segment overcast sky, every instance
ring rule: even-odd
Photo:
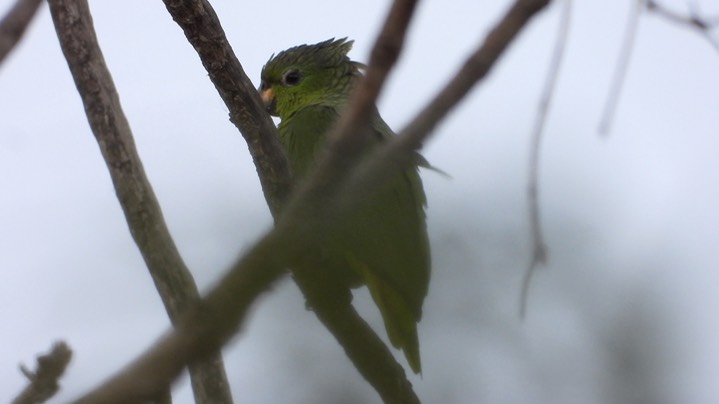
[[[424,376],[411,379],[424,402],[553,403],[655,402],[660,403],[719,403],[719,323],[717,319],[719,276],[719,52],[697,33],[651,15],[643,16],[611,136],[601,139],[596,131],[632,1],[575,1],[570,37],[542,149],[541,182],[542,215],[551,259],[532,284],[527,318],[522,322],[517,315],[521,276],[529,257],[526,191],[529,137],[558,24],[559,2],[535,20],[481,85],[442,124],[423,152],[433,164],[453,175],[450,181],[432,172],[422,172],[429,201],[428,217],[433,248],[433,278],[419,330]],[[56,339],[65,339],[76,353],[53,403],[66,402],[102,380],[154,341],[169,326],[166,314],[130,236],[56,38],[46,5],[0,71],[0,402],[9,401],[26,383],[16,366],[21,362],[33,367],[35,355],[46,351]],[[235,258],[272,224],[247,150],[193,50],[159,1],[129,1],[92,3],[95,26],[146,169],[179,248],[202,289],[206,291]],[[295,286],[287,278],[259,301],[243,330],[226,349],[225,364],[237,403],[378,402],[378,396],[359,376],[331,336],[307,310]],[[356,41],[351,57],[364,62],[387,7],[386,1],[340,2],[302,1],[247,2],[213,1],[235,52],[255,84],[269,55],[291,46],[347,36]],[[399,130],[459,66],[509,1],[423,1],[411,29],[408,45],[378,104],[389,125]],[[356,292],[356,304],[384,338],[382,323],[365,290]],[[176,385],[175,403],[192,403],[188,379],[184,376]],[[702,0],[695,2],[706,15],[719,15],[719,1]],[[688,10],[684,0],[662,2],[680,13]],[[0,0],[0,13],[14,2]]]

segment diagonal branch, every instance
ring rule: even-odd
[[[502,54],[534,15],[547,6],[550,0],[517,0],[489,33],[482,43],[441,91],[416,115],[414,119],[393,138],[386,142],[385,147],[378,149],[374,156],[355,169],[349,180],[345,181],[343,187],[339,192],[340,197],[336,203],[340,206],[348,205],[366,190],[381,186],[382,182],[412,162],[413,151],[418,149],[429,136],[438,123],[467,95],[474,85],[484,78],[496,64]]]
[[[193,278],[180,256],[164,220],[160,207],[145,173],[136,149],[130,128],[121,106],[118,95],[98,44],[87,0],[49,0],[52,17],[63,52],[84,105],[89,124],[98,142],[132,235],[143,257],[172,322],[176,323],[180,315],[198,303],[199,294]],[[197,401],[203,403],[231,403],[231,398],[220,354],[216,351],[202,361],[189,364],[193,387]],[[166,389],[169,384],[169,379],[161,388]]]
[[[0,65],[10,52],[17,44],[21,38],[40,5],[43,0],[18,0],[15,4],[0,22]]]
[[[693,10],[687,15],[680,14],[660,4],[655,0],[643,0],[648,10],[674,23],[697,30],[714,48],[719,53],[719,39],[712,34],[711,30],[719,26],[719,20],[716,18],[707,17],[700,15],[698,11]]]
[[[701,16],[697,10],[693,10],[687,15],[683,15],[660,4],[655,0],[644,0],[647,10],[660,16],[673,23],[695,29],[706,38],[715,50],[719,51],[719,39],[712,35],[711,30],[719,25],[719,20],[715,18]]]
[[[182,29],[187,39],[197,52],[215,87],[228,108],[231,121],[239,130],[245,139],[257,170],[266,200],[273,215],[278,213],[291,188],[291,175],[289,162],[280,143],[274,123],[264,108],[257,92],[241,65],[227,39],[215,11],[207,0],[163,0],[172,18]]]
[[[300,188],[292,204],[293,209],[288,208],[278,221],[276,227],[262,238],[251,250],[234,265],[218,286],[213,289],[200,305],[179,322],[175,330],[168,333],[140,358],[110,380],[77,402],[84,403],[107,402],[122,402],[130,397],[143,397],[159,385],[174,378],[186,363],[206,355],[227,341],[240,325],[252,302],[283,274],[283,269],[288,263],[295,262],[318,243],[318,235],[324,233],[334,217],[354,207],[356,200],[342,193],[327,216],[316,215],[302,216],[297,213],[318,210],[302,206],[319,198],[311,190],[321,188],[315,183],[323,179],[315,174],[307,180],[308,184]],[[466,95],[470,87],[486,75],[502,53],[530,18],[547,5],[548,0],[518,0],[487,38],[484,43],[446,87],[417,117],[411,124],[374,156],[342,190],[351,194],[364,193],[379,187],[374,181],[388,176],[388,172],[409,162],[409,155],[451,108]],[[385,401],[402,402],[401,397],[389,398],[383,395]],[[345,138],[345,133],[337,133],[338,142]],[[398,163],[387,157],[398,157]]]

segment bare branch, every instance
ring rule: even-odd
[[[631,11],[628,19],[622,47],[612,80],[612,84],[605,105],[600,122],[598,132],[603,136],[608,136],[623,85],[635,41],[639,20],[643,0],[635,0],[635,3]]]
[[[21,372],[27,377],[30,382],[28,386],[11,402],[14,404],[35,404],[44,402],[51,398],[59,389],[59,379],[63,374],[72,357],[72,351],[65,342],[61,341],[54,344],[51,351],[47,354],[38,356],[37,361],[37,368],[35,372],[30,371],[22,365],[20,367]]]
[[[318,260],[310,260],[308,265],[300,265],[293,268],[294,279],[306,297],[310,307],[342,346],[345,352],[360,373],[373,387],[385,402],[414,403],[420,402],[406,376],[404,369],[394,358],[388,348],[371,328],[359,315],[351,304],[352,296],[340,278],[336,279],[337,269]]]
[[[664,6],[653,0],[645,0],[647,10],[660,16],[671,22],[687,27],[698,30],[700,34],[706,38],[715,50],[719,51],[719,40],[711,34],[711,30],[719,26],[719,17],[706,17],[699,14],[698,10],[692,9],[688,15],[683,15]]]
[[[15,46],[16,46],[43,0],[18,0],[15,4],[0,22],[0,64]]]
[[[697,10],[692,9],[689,15],[683,15],[669,9],[653,0],[635,0],[635,4],[630,14],[621,51],[612,81],[612,83],[599,126],[600,135],[607,136],[610,130],[627,70],[635,39],[642,7],[646,6],[647,10],[656,14],[671,22],[696,30],[719,52],[719,40],[712,34],[711,30],[719,26],[719,17],[709,17],[701,16]]]
[[[572,0],[564,0],[564,7],[562,11],[557,38],[540,101],[534,128],[532,133],[530,149],[529,179],[528,190],[529,213],[532,247],[532,254],[522,282],[522,288],[520,296],[520,315],[523,319],[526,312],[528,292],[533,274],[538,266],[546,263],[548,254],[541,223],[539,200],[539,187],[540,151],[543,138],[546,120],[559,75],[560,68],[566,46],[571,18],[571,10]]]
[[[517,0],[489,33],[474,53],[467,59],[462,67],[443,89],[420,111],[412,121],[382,148],[376,151],[374,156],[355,169],[350,179],[344,182],[337,205],[342,206],[351,205],[353,199],[357,199],[369,189],[380,187],[384,180],[411,163],[413,153],[432,132],[436,125],[467,95],[474,85],[486,76],[505,50],[531,18],[549,4],[550,0]]]
[[[240,131],[245,139],[257,170],[267,203],[275,217],[291,191],[291,175],[289,162],[280,143],[274,123],[265,110],[256,90],[247,76],[228,41],[214,9],[206,0],[163,0],[174,21],[181,27],[188,40],[197,52],[211,80],[230,112],[230,119]]]
[[[469,91],[469,87],[485,76],[507,46],[532,16],[546,5],[548,1],[519,0],[489,35],[485,43],[470,59],[451,82],[413,122],[410,126],[369,161],[367,167],[346,187],[321,182],[328,180],[318,171],[301,187],[276,223],[276,227],[260,240],[230,271],[196,308],[150,350],[127,368],[100,387],[77,402],[84,403],[107,402],[123,402],[129,398],[144,397],[156,383],[174,378],[185,363],[202,357],[223,344],[236,331],[250,305],[269,285],[280,277],[288,264],[301,261],[308,251],[312,251],[326,234],[332,220],[355,206],[359,202],[345,196],[344,192],[354,194],[380,188],[370,180],[383,178],[396,165],[390,158],[397,157],[404,162],[409,162],[409,155],[434,127],[439,120]],[[333,149],[344,151],[345,142],[354,142],[362,134],[351,136],[357,127],[348,127],[347,132],[337,129]],[[331,209],[320,215],[312,203],[319,200],[337,200]],[[413,2],[398,1],[389,16],[390,21],[396,9],[413,11]],[[374,101],[373,88],[378,92],[385,75],[380,77],[380,85],[368,84],[368,102]],[[380,392],[384,400],[391,402],[407,402],[406,395],[389,398]],[[353,101],[359,109],[348,114],[362,116],[362,101]],[[316,195],[315,190],[332,189],[337,191],[325,196]],[[330,156],[318,165],[332,166],[337,159]],[[390,67],[393,62],[391,53],[387,61],[375,62],[380,70],[385,63]],[[338,127],[352,122],[352,118],[343,118]],[[396,379],[384,381],[384,386],[403,381]],[[394,387],[388,394],[407,393]],[[397,31],[403,38],[406,23]],[[301,280],[305,279],[300,272],[294,272]],[[346,156],[354,156],[348,149]],[[309,295],[308,299],[322,296]],[[360,370],[364,365],[355,363]],[[380,38],[378,48],[384,42]],[[135,395],[128,396],[131,389]]]
[[[99,145],[112,179],[116,193],[135,241],[147,265],[170,318],[173,323],[185,312],[199,302],[199,294],[193,278],[179,254],[165,222],[160,207],[145,173],[136,149],[130,128],[121,106],[118,95],[98,44],[88,6],[87,0],[49,0],[50,9],[63,52],[84,105],[89,123]],[[219,352],[200,362],[189,364],[196,401],[203,403],[231,403],[230,393]],[[158,386],[158,392],[167,387],[173,379],[168,379]]]
[[[656,14],[672,22],[701,30],[708,30],[714,28],[719,24],[719,17],[706,17],[699,15],[698,10],[692,9],[689,15],[683,15],[670,9],[654,0],[645,0],[647,10]]]
[[[396,0],[391,8],[384,25],[371,52],[370,59],[366,69],[365,76],[356,89],[350,101],[346,112],[331,134],[330,139],[342,139],[349,144],[353,137],[361,136],[363,131],[361,128],[366,126],[377,98],[390,71],[394,66],[404,45],[406,32],[417,4],[415,0]],[[342,154],[343,140],[336,140],[332,155]],[[337,164],[328,154],[326,158],[329,164]],[[356,149],[352,149],[355,154]]]

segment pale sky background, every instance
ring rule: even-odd
[[[424,375],[411,380],[425,403],[719,403],[719,298],[719,53],[695,32],[648,14],[641,19],[635,50],[610,138],[599,138],[596,130],[632,1],[575,1],[569,42],[543,148],[541,174],[542,215],[550,249],[550,263],[534,277],[526,320],[517,317],[521,276],[529,256],[526,191],[529,137],[557,28],[559,1],[532,23],[488,77],[442,125],[422,153],[454,178],[424,172],[434,264],[433,280],[419,329]],[[168,327],[168,319],[129,233],[44,5],[21,44],[0,68],[0,402],[8,402],[25,384],[17,364],[30,365],[58,339],[65,339],[76,353],[53,403],[66,402],[100,381],[141,352]],[[95,25],[142,158],[181,253],[204,291],[271,223],[248,152],[194,52],[159,1],[92,2]],[[332,337],[307,310],[294,284],[285,279],[259,301],[242,331],[224,351],[227,371],[237,403],[379,402],[378,396],[360,377]],[[345,36],[357,40],[351,57],[365,62],[388,1],[337,2],[305,1],[246,2],[213,1],[230,40],[248,75],[257,83],[261,67],[271,54],[291,46]],[[433,1],[421,3],[406,49],[380,100],[380,110],[390,125],[399,130],[456,69],[510,1]],[[383,338],[381,319],[363,289],[354,299]],[[175,386],[175,403],[192,403],[188,379],[184,376]],[[719,0],[695,1],[707,15],[719,15]],[[666,0],[662,3],[684,13],[687,2]],[[0,13],[13,2],[0,0]]]

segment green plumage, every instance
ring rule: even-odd
[[[323,255],[349,269],[346,275],[348,285],[363,284],[367,286],[382,315],[390,341],[394,346],[403,350],[408,362],[415,373],[421,372],[419,346],[416,327],[421,318],[423,301],[427,293],[430,275],[430,257],[424,210],[426,199],[416,166],[395,177],[385,189],[354,214],[342,219],[338,230],[324,246]],[[359,63],[353,62],[346,56],[353,42],[340,39],[291,48],[271,58],[263,68],[260,91],[269,111],[282,119],[278,128],[280,136],[296,175],[303,177],[312,166],[319,150],[324,146],[326,134],[339,117],[357,80],[361,76]],[[372,127],[377,145],[394,134],[377,113],[372,119]],[[418,158],[419,165],[425,160]]]

